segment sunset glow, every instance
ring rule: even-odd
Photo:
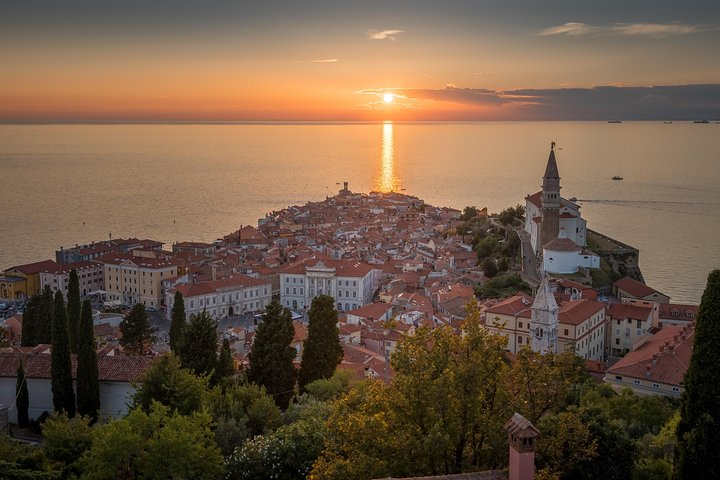
[[[404,1],[331,2],[322,0],[301,3],[278,0],[252,4],[220,1],[212,9],[188,0],[179,0],[172,16],[162,6],[134,0],[107,7],[105,2],[13,2],[0,17],[0,61],[7,67],[0,81],[0,121],[177,121],[336,120],[383,121],[391,107],[393,121],[644,118],[703,118],[720,109],[720,66],[710,45],[720,44],[720,7],[714,3],[680,10],[669,1],[653,2],[653,9],[626,2],[597,9],[563,0],[550,11],[536,2],[522,1],[523,6],[507,6],[502,2],[484,7],[477,2],[416,0],[409,4]],[[392,93],[383,91],[383,85],[394,85]]]

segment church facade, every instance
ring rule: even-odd
[[[577,272],[580,267],[599,268],[599,256],[582,248],[587,245],[587,225],[580,213],[580,206],[573,201],[567,200],[560,195],[560,177],[555,154],[553,141],[542,182],[542,190],[525,198],[525,230],[529,235],[534,255],[543,257],[543,272],[562,274]]]

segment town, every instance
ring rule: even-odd
[[[0,277],[0,306],[5,347],[0,352],[0,405],[5,405],[5,422],[18,423],[15,405],[18,360],[23,357],[30,391],[29,417],[36,418],[53,409],[50,381],[50,345],[23,342],[23,318],[31,298],[47,290],[68,295],[72,272],[76,273],[80,296],[91,301],[99,368],[100,410],[118,419],[128,414],[128,400],[136,393],[136,380],[151,368],[153,359],[170,350],[170,328],[175,302],[181,298],[187,321],[204,313],[215,320],[219,340],[229,344],[234,372],[245,372],[263,314],[274,300],[292,312],[294,363],[299,369],[308,335],[308,314],[316,296],[330,296],[337,313],[342,358],[337,368],[354,380],[373,378],[388,384],[395,374],[391,361],[402,342],[420,331],[446,327],[459,336],[468,312],[477,312],[483,329],[506,338],[505,350],[510,357],[520,355],[524,346],[540,354],[574,352],[594,379],[618,390],[628,388],[637,394],[680,398],[693,344],[697,305],[673,304],[670,297],[643,283],[636,249],[589,229],[576,201],[560,196],[560,176],[553,143],[542,176],[542,191],[525,196],[523,204],[493,215],[472,205],[462,210],[429,205],[417,197],[397,192],[352,193],[347,181],[336,195],[320,201],[268,213],[254,226],[243,225],[212,243],[178,242],[166,248],[162,242],[146,239],[110,239],[58,250],[55,259],[6,268]],[[135,305],[143,306],[156,333],[154,343],[140,355],[132,355],[121,346],[121,323]]]

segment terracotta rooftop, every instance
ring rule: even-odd
[[[99,377],[100,381],[115,382],[130,382],[135,381],[137,377],[145,373],[154,361],[154,357],[136,356],[121,356],[98,356]],[[0,377],[15,377],[20,358],[23,358],[27,378],[50,379],[51,354],[45,353],[35,354],[31,353],[27,354],[16,351],[9,353],[0,353]],[[76,356],[71,354],[71,367],[73,378],[76,378]]]
[[[694,334],[694,323],[684,326],[668,326],[663,328],[629,353],[607,370],[607,375],[619,375],[648,380],[671,385],[681,385],[685,373],[688,367],[693,348]]]
[[[493,314],[516,315],[522,311],[530,309],[533,302],[533,298],[523,293],[520,293],[506,299],[495,305],[490,307],[485,310],[486,314]]]
[[[637,298],[643,298],[654,293],[661,293],[656,290],[638,281],[628,277],[624,277],[612,283],[614,286],[632,295]]]
[[[52,260],[44,260],[46,261],[37,262],[21,265],[11,267],[7,270],[16,270],[26,275],[30,275],[34,274],[54,268],[57,266],[56,262]]]
[[[614,319],[626,319],[647,320],[652,313],[653,308],[652,306],[625,304],[611,304],[608,310],[608,314]]]
[[[556,238],[550,241],[543,246],[543,249],[553,251],[580,251],[581,247],[574,242],[568,238]]]
[[[558,319],[560,323],[578,325],[592,316],[605,309],[605,304],[596,301],[581,299],[583,300],[573,300],[565,302],[561,304],[558,313]]]
[[[370,303],[359,308],[352,310],[347,311],[347,314],[369,319],[376,320],[378,319],[387,313],[387,311],[392,309],[392,305],[388,303]]]

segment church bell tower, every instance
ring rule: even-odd
[[[542,219],[540,241],[540,249],[549,242],[557,238],[559,233],[560,188],[560,179],[556,161],[554,148],[556,143],[551,141],[551,148],[545,172],[543,177],[542,192]]]
[[[558,306],[553,293],[549,285],[547,278],[544,276],[538,289],[535,299],[531,308],[531,319],[530,323],[531,345],[532,350],[544,354],[550,352],[557,353],[558,345]]]

